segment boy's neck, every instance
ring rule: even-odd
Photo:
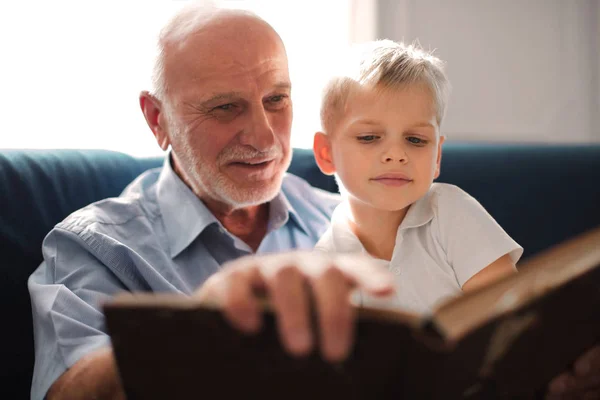
[[[405,217],[409,207],[396,211],[388,211],[374,208],[363,203],[350,200],[348,201],[349,221],[349,225],[351,229],[360,241],[367,252],[374,257],[386,260],[391,260],[395,244],[398,229]]]

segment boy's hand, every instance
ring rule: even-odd
[[[562,399],[600,399],[600,345],[596,345],[578,358],[574,365],[573,370],[563,373],[551,381],[548,387],[547,400]]]
[[[204,302],[215,303],[222,308],[226,317],[235,328],[249,333],[259,331],[262,322],[259,297],[266,295],[275,313],[281,342],[287,351],[295,355],[304,355],[313,350],[314,343],[313,332],[318,332],[321,351],[324,358],[330,361],[339,361],[346,358],[353,344],[355,312],[350,300],[350,294],[356,287],[374,295],[388,295],[394,292],[393,276],[388,271],[375,264],[368,257],[357,255],[332,255],[314,252],[289,252],[262,256],[247,256],[226,264],[222,270],[214,275],[196,292],[195,296]],[[318,317],[318,327],[311,327],[311,303],[313,303]]]

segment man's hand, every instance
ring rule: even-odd
[[[548,392],[546,399],[550,400],[559,399],[600,399],[600,345],[597,345],[580,357],[576,361],[571,372],[566,372],[553,379],[548,388]]]
[[[120,378],[117,371],[116,363],[112,349],[107,347],[95,351],[87,355],[78,361],[69,369],[55,381],[48,391],[46,398],[49,400],[78,400],[89,399],[104,400],[125,400],[126,397],[120,382]]]
[[[388,295],[394,292],[393,279],[388,271],[374,264],[369,258],[358,255],[331,255],[314,252],[291,252],[264,256],[247,256],[226,264],[222,270],[208,279],[195,295],[200,301],[216,304],[223,308],[226,317],[234,327],[248,333],[257,332],[261,326],[261,311],[258,296],[266,295],[277,317],[278,328],[282,344],[292,354],[300,356],[312,352],[314,344],[310,305],[312,296],[317,314],[319,338],[322,356],[328,361],[341,361],[348,355],[353,343],[355,311],[350,301],[350,293],[357,288],[376,296]]]

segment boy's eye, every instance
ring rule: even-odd
[[[361,142],[365,143],[372,142],[379,138],[377,135],[363,135],[357,137],[358,141]]]
[[[410,143],[418,145],[423,145],[427,144],[428,141],[420,138],[411,136],[412,137],[407,137],[407,139]]]

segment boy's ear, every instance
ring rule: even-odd
[[[330,139],[325,133],[321,132],[316,132],[314,136],[313,146],[313,150],[316,162],[319,168],[324,174],[328,175],[332,175],[336,172],[332,157],[331,144]]]
[[[440,139],[438,145],[437,153],[436,166],[436,170],[434,175],[434,179],[436,179],[439,177],[441,170],[441,166],[442,148],[442,144],[443,144],[445,140],[445,136],[440,136]]]

